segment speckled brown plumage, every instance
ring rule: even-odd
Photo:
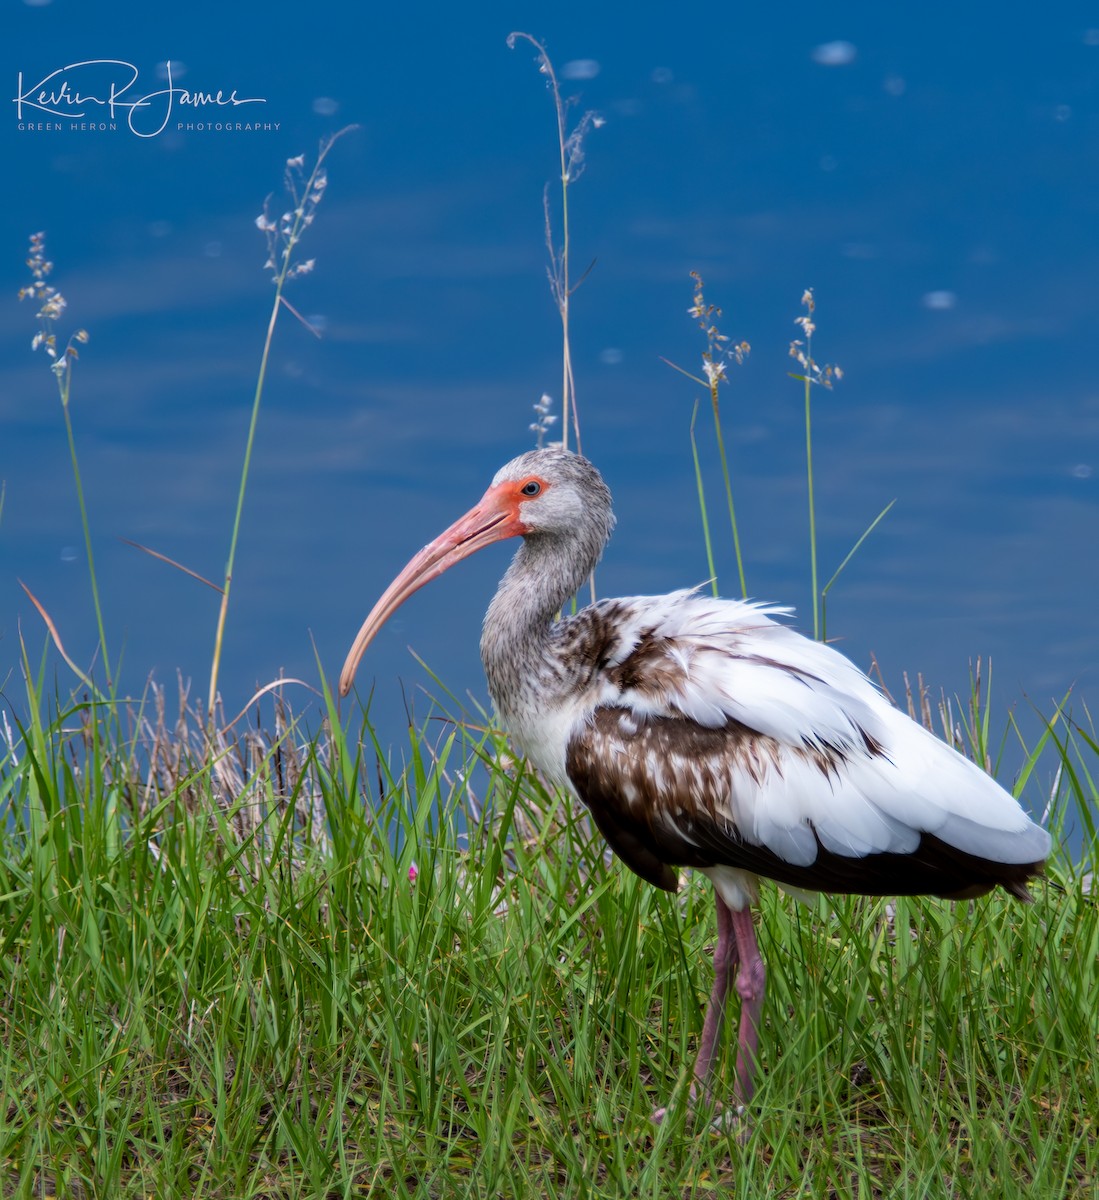
[[[570,779],[604,837],[626,865],[648,881],[671,892],[679,885],[676,867],[705,868],[722,865],[754,873],[798,889],[880,896],[925,894],[956,899],[977,896],[999,886],[1027,901],[1026,881],[1040,870],[1042,863],[1002,864],[962,852],[929,833],[921,834],[917,849],[906,853],[877,853],[855,858],[832,853],[817,840],[817,859],[807,867],[792,866],[766,847],[754,844],[727,814],[736,806],[732,792],[739,773],[765,787],[768,773],[782,770],[783,751],[776,741],[733,721],[712,730],[681,719],[641,717],[619,707],[599,708],[569,742],[567,762]],[[826,778],[842,769],[845,760],[839,753],[801,747],[796,750]],[[654,759],[666,764],[666,770],[653,774]]]

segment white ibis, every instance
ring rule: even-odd
[[[715,888],[718,939],[714,954],[715,977],[698,1050],[692,1096],[708,1095],[731,981],[742,999],[733,1102],[742,1109],[753,1095],[765,973],[750,912],[762,876],[799,890],[876,895],[928,894],[951,899],[973,898],[999,886],[1028,901],[1027,880],[1040,872],[1052,840],[991,777],[887,702],[865,675],[834,649],[803,637],[774,618],[789,611],[746,601],[714,599],[692,591],[600,601],[571,616],[555,618],[596,566],[615,523],[609,490],[587,459],[557,448],[522,454],[501,469],[478,504],[414,557],[383,594],[359,631],[342,671],[339,693],[348,694],[361,656],[384,622],[415,590],[490,543],[519,535],[523,540],[484,617],[481,652],[491,696],[511,739],[548,781],[579,796],[612,849],[639,876],[662,889],[676,891],[678,866],[702,870]]]

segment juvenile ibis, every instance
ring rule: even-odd
[[[1023,901],[1050,850],[1050,838],[989,775],[888,703],[866,676],[836,650],[800,635],[780,620],[789,610],[747,601],[715,599],[687,589],[666,595],[601,600],[572,616],[557,616],[595,568],[615,524],[609,490],[590,461],[553,447],[525,453],[501,468],[478,504],[413,557],[377,602],[354,641],[341,674],[340,694],[347,695],[365,650],[383,624],[413,592],[480,548],[510,537],[523,539],[484,617],[481,652],[490,694],[513,743],[551,784],[566,788],[586,805],[605,840],[630,869],[655,886],[675,892],[680,866],[701,870],[714,885],[717,914],[715,976],[697,1056],[693,1097],[708,1096],[731,982],[742,999],[733,1101],[741,1109],[753,1095],[765,976],[750,909],[762,876],[794,889],[879,896],[926,894],[955,900],[978,896],[1000,886]]]

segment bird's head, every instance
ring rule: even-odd
[[[517,457],[497,472],[481,503],[493,502],[507,509],[521,528],[514,531],[522,535],[546,535],[576,538],[587,536],[598,538],[602,547],[614,526],[610,493],[597,469],[584,456],[554,447],[531,451]]]
[[[614,526],[610,493],[595,466],[581,456],[559,448],[545,448],[524,453],[501,468],[478,503],[412,558],[381,596],[361,628],[349,652],[341,674],[339,690],[342,697],[350,691],[359,662],[379,629],[410,595],[460,561],[492,543],[520,535],[533,543],[544,539],[564,539],[577,544],[580,554],[595,562]]]

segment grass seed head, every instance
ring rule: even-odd
[[[696,320],[706,337],[707,347],[702,356],[702,369],[710,388],[715,393],[720,382],[728,382],[727,366],[732,363],[741,365],[750,350],[750,344],[744,339],[734,344],[729,336],[720,332],[717,322],[722,317],[722,311],[718,306],[706,303],[703,287],[703,281],[698,271],[691,271],[690,275],[694,283],[693,302],[687,313]]]
[[[813,318],[816,306],[812,288],[806,288],[800,301],[807,311],[793,320],[800,329],[804,339],[795,339],[790,342],[789,355],[796,360],[806,373],[797,377],[812,385],[822,386],[829,389],[844,376],[842,369],[834,364],[818,364],[813,358],[811,348],[812,339],[817,327]]]
[[[552,400],[548,393],[543,393],[539,401],[532,406],[537,418],[529,427],[530,431],[536,433],[536,448],[540,449],[544,447],[546,436],[552,426],[557,420],[557,416],[551,412]]]
[[[86,330],[80,329],[71,335],[63,350],[59,351],[55,326],[67,308],[67,302],[58,289],[46,282],[55,265],[45,257],[45,233],[37,232],[30,236],[27,263],[33,281],[18,291],[19,301],[29,298],[35,299],[40,306],[36,315],[40,327],[31,342],[32,352],[43,348],[51,361],[51,369],[60,380],[66,379],[71,363],[79,357],[74,343],[87,344],[90,339]]]

